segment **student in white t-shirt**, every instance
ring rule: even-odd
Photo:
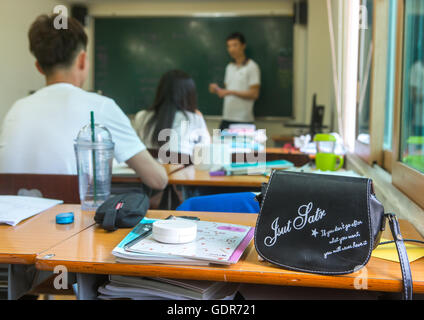
[[[220,126],[221,130],[228,128],[230,124],[237,123],[254,123],[254,114],[253,110],[255,101],[259,98],[261,80],[260,79],[260,68],[253,60],[246,57],[245,52],[246,44],[245,37],[240,32],[236,32],[227,37],[227,50],[233,61],[227,65],[225,72],[225,77],[224,82],[225,88],[221,88],[215,83],[210,84],[209,89],[211,93],[215,94],[224,99],[222,122]]]
[[[36,68],[46,77],[46,86],[33,94],[17,101],[11,108],[5,118],[0,136],[0,173],[67,174],[77,174],[77,169],[74,148],[74,140],[82,127],[90,123],[90,112],[94,110],[95,122],[104,125],[111,133],[115,146],[115,157],[118,162],[125,162],[136,171],[146,185],[154,189],[163,189],[167,183],[167,175],[165,169],[150,155],[132,127],[128,118],[113,100],[81,89],[88,73],[87,37],[81,24],[73,18],[68,18],[68,29],[55,29],[54,24],[55,16],[41,15],[32,25],[29,32],[30,49],[36,59]]]
[[[171,70],[164,74],[161,78],[157,88],[154,102],[150,109],[141,111],[136,114],[134,126],[140,137],[148,148],[157,149],[166,152],[186,154],[192,156],[195,144],[210,144],[210,136],[204,118],[198,109],[196,87],[192,78],[186,72],[179,70]]]

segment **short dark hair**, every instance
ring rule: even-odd
[[[243,44],[247,43],[246,42],[245,38],[243,34],[239,32],[235,32],[231,34],[226,38],[226,41],[230,40],[237,39]]]
[[[74,61],[79,50],[86,50],[88,39],[82,25],[75,19],[71,17],[67,17],[67,28],[63,29],[59,29],[55,28],[54,24],[57,14],[51,15],[40,15],[32,24],[28,33],[30,48],[31,53],[34,55],[43,71],[47,74],[51,73],[56,67],[70,67]]]

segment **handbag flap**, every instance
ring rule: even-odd
[[[264,196],[255,231],[255,246],[260,256],[272,263],[293,270],[323,274],[341,274],[350,273],[358,270],[368,262],[373,248],[373,239],[369,210],[369,197],[371,190],[371,179],[317,174],[298,173],[279,171],[273,171]]]

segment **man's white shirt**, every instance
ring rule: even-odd
[[[261,82],[260,77],[260,70],[258,65],[250,58],[246,64],[238,66],[234,63],[229,63],[226,68],[224,82],[227,90],[242,91],[249,90],[252,85],[260,85]],[[224,97],[223,116],[223,120],[242,122],[254,122],[254,117],[253,109],[255,100],[244,99],[231,94]]]
[[[31,95],[17,101],[9,111],[4,120],[0,137],[0,172],[5,173],[65,174],[76,174],[77,170],[74,146],[74,142],[81,128],[90,123],[90,112],[94,110],[95,123],[103,125],[110,131],[115,144],[114,155],[117,162],[125,162],[138,153],[146,149],[132,127],[129,119],[112,99],[94,93],[90,93],[68,83],[58,83],[43,88]]]

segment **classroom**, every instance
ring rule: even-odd
[[[289,300],[423,300],[424,289],[424,1],[418,0],[149,0],[1,0],[0,5],[0,84],[0,300],[163,300],[162,314],[199,315],[198,299],[216,313],[259,315],[262,302]],[[236,301],[247,309],[237,310],[227,300]]]

